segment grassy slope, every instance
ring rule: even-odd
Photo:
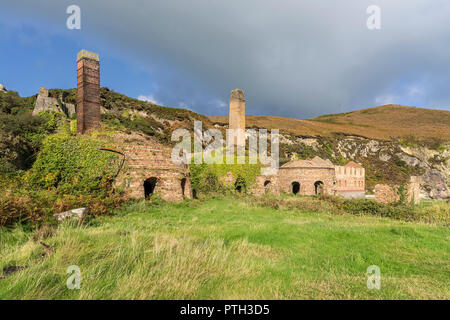
[[[308,120],[304,120],[269,116],[246,116],[246,125],[249,127],[254,126],[268,128],[277,128],[281,130],[289,131],[298,135],[328,135],[335,132],[360,135],[370,138],[383,139],[388,139],[391,137],[400,137],[412,135],[416,137],[425,138],[435,137],[450,140],[450,111],[426,109],[393,105],[384,106],[360,110],[347,113],[327,115]],[[228,117],[209,117],[213,122],[228,123]]]
[[[450,280],[450,229],[443,227],[368,217],[340,216],[323,213],[289,211],[253,207],[243,200],[218,199],[202,202],[190,202],[179,204],[165,204],[157,207],[141,202],[122,209],[115,218],[98,218],[88,227],[78,227],[68,224],[60,226],[56,235],[43,240],[55,249],[55,254],[46,258],[41,257],[43,248],[32,239],[32,235],[17,228],[9,232],[0,231],[0,267],[25,264],[28,268],[0,281],[0,299],[15,298],[60,299],[111,299],[122,298],[145,299],[201,298],[212,299],[257,299],[261,298],[280,299],[311,298],[316,299],[373,299],[426,298],[449,299],[448,284]],[[83,277],[81,290],[68,290],[65,285],[67,277],[66,268],[71,265],[79,265]],[[382,275],[380,291],[366,289],[366,270],[369,265],[379,265]]]

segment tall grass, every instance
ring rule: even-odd
[[[20,227],[12,229],[0,229],[0,268],[13,265],[27,267],[0,281],[0,299],[402,299],[449,299],[448,284],[450,280],[450,232],[448,227],[374,217],[329,214],[326,207],[309,209],[256,206],[244,198],[224,198],[173,204],[151,205],[145,201],[132,203],[117,211],[114,217],[99,217],[82,226],[68,221],[49,231],[29,232]],[[368,290],[366,286],[366,268],[371,265],[379,265],[382,273],[382,290]],[[66,268],[76,264],[82,270],[81,290],[68,290]],[[51,247],[54,253],[43,255],[45,251],[40,241]]]

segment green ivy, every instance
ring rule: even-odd
[[[78,193],[100,191],[109,186],[117,172],[120,159],[118,155],[100,150],[103,145],[100,141],[87,137],[76,137],[63,134],[56,134],[47,137],[44,141],[42,148],[31,170],[27,173],[26,180],[31,185],[47,189],[52,188],[57,188],[59,193]]]
[[[234,180],[231,188],[234,188],[239,185],[244,192],[255,183],[257,176],[261,175],[261,170],[262,166],[260,163],[254,164],[249,164],[248,156],[245,156],[245,164],[237,164],[237,158],[235,155],[235,164],[227,164],[225,158],[224,159],[223,164],[206,164],[208,163],[196,164],[192,163],[190,166],[192,188],[199,192],[207,193],[225,191],[226,187],[220,183],[221,178],[225,176],[229,172],[233,173]]]

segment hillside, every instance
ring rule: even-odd
[[[305,120],[266,116],[247,116],[247,127],[268,128],[280,128],[280,165],[293,158],[300,159],[308,159],[317,156],[330,160],[335,164],[344,164],[350,161],[356,161],[366,167],[366,187],[369,194],[377,183],[396,185],[406,183],[411,176],[422,176],[422,194],[428,198],[443,199],[450,197],[450,111],[445,111],[388,105],[346,113],[321,116],[313,119]],[[102,117],[102,132],[106,134],[119,131],[129,135],[130,140],[134,132],[143,135],[144,139],[154,139],[165,145],[174,145],[171,136],[174,130],[180,128],[192,130],[194,120],[203,121],[203,129],[214,127],[224,130],[228,124],[228,117],[207,117],[188,110],[161,106],[131,98],[103,87],[101,93]],[[42,140],[48,135],[60,131],[64,126],[66,131],[73,119],[60,120],[58,114],[44,114],[37,116],[30,116],[37,95],[22,99],[15,91],[0,92],[0,173],[18,169],[26,170],[31,167],[41,147]],[[58,95],[61,101],[76,104],[76,89],[50,89],[49,92]]]
[[[247,127],[262,127],[270,129],[274,128],[287,131],[297,135],[308,136],[328,136],[334,133],[341,133],[349,135],[357,135],[375,139],[391,139],[391,137],[406,137],[411,136],[424,139],[437,138],[446,140],[450,140],[450,111],[426,109],[394,105],[385,105],[346,113],[326,115],[311,119],[306,120],[268,116],[246,116],[246,123]],[[228,123],[228,117],[224,116],[213,116],[209,119],[214,122],[223,124]]]

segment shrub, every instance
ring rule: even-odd
[[[64,212],[75,208],[84,207],[88,209],[89,215],[94,216],[107,214],[119,206],[127,200],[124,195],[110,191],[97,194],[71,195],[58,194],[57,190],[36,190],[32,191],[28,190],[20,190],[14,193],[5,194],[0,197],[0,226],[9,226],[15,223],[34,225],[53,224],[55,221],[53,214]]]

